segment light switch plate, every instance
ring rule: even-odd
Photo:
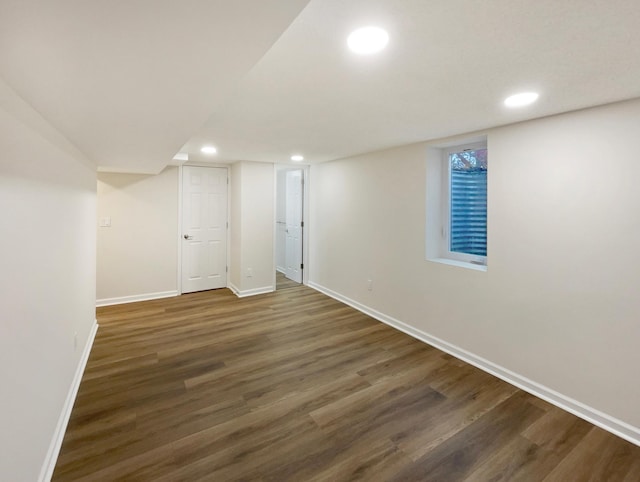
[[[102,217],[100,220],[100,227],[111,227],[111,218],[109,217]]]

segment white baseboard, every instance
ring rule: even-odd
[[[227,286],[237,297],[239,290],[233,283],[229,282],[228,281]]]
[[[366,314],[415,338],[439,349],[544,400],[640,447],[640,428],[636,427],[549,388],[454,345],[422,331],[318,284],[310,281],[308,286],[328,296],[344,303]]]
[[[60,416],[42,468],[38,480],[41,482],[49,482],[53,474],[73,407],[81,381],[95,338],[98,328],[97,320],[95,320],[89,335],[79,362]]]
[[[230,290],[239,298],[251,296],[268,293],[275,291],[274,286],[269,286],[247,290],[239,290],[233,283],[227,283]]]
[[[178,291],[170,291],[151,293],[121,297],[100,299],[95,302],[97,307],[114,305],[121,304],[165,298],[177,296],[179,295]]]

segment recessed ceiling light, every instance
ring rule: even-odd
[[[513,95],[504,100],[504,104],[508,107],[520,107],[532,104],[534,102],[539,98],[539,94],[534,92],[527,92]]]
[[[382,50],[388,44],[389,37],[386,31],[381,28],[373,26],[366,27],[360,28],[350,34],[347,40],[347,44],[352,51],[358,54],[368,55]]]
[[[304,157],[301,155],[292,155],[291,158],[292,161],[300,161],[304,160]]]
[[[201,152],[207,154],[213,154],[217,153],[217,148],[213,146],[204,146],[201,148]]]

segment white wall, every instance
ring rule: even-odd
[[[50,447],[55,446],[56,428],[63,414],[67,397],[95,323],[95,236],[96,179],[95,168],[77,157],[77,151],[4,85],[0,82],[0,251],[1,255],[0,286],[0,384],[2,388],[0,418],[0,480],[34,482],[48,465]]]
[[[628,424],[628,436],[640,435],[640,388],[636,373],[640,363],[640,321],[638,250],[640,243],[640,188],[640,164],[636,142],[640,131],[640,101],[632,101],[494,129],[487,132],[489,152],[488,272],[482,272],[425,261],[425,201],[426,155],[431,144],[423,143],[312,166],[311,221],[311,283],[402,322],[537,383]],[[373,278],[373,291],[367,291],[367,278]]]
[[[158,175],[98,173],[97,207],[98,221],[107,216],[111,218],[111,227],[98,227],[97,244],[97,296],[99,304],[153,296],[177,294],[178,206],[178,167],[167,167]]]
[[[241,271],[242,253],[241,247],[242,243],[242,188],[241,179],[242,163],[238,162],[231,165],[230,172],[230,204],[229,208],[230,216],[229,222],[230,232],[230,243],[229,252],[230,252],[228,285],[233,287],[237,291],[242,283],[242,275]]]
[[[274,165],[269,163],[241,161],[233,164],[231,171],[231,217],[230,221],[231,237],[231,252],[230,285],[240,296],[275,290],[274,275],[275,271],[274,256]]]
[[[111,227],[98,227],[97,291],[99,304],[108,304],[177,293],[178,208],[178,168],[168,167],[158,175],[98,173],[98,220],[111,217]],[[273,260],[274,212],[274,164],[252,162],[237,162],[230,166],[230,251],[229,284],[241,294],[273,290],[274,264]],[[248,277],[248,269],[252,269],[252,276]]]

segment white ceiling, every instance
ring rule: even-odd
[[[165,167],[188,138],[201,127],[219,102],[233,90],[241,79],[268,50],[309,1],[302,0],[0,0],[0,75],[9,86],[103,170],[155,173]]]
[[[319,162],[397,145],[470,132],[495,126],[640,96],[640,8],[637,0],[310,0],[154,0],[66,1],[0,0],[0,76],[17,92],[102,169],[138,172],[159,172],[182,146],[192,160],[223,162],[238,160],[284,162],[294,153],[302,153],[308,162]],[[346,50],[346,37],[354,28],[371,24],[382,26],[391,34],[388,47],[377,56],[359,57]],[[510,111],[501,104],[507,95],[525,90],[537,90],[542,97],[533,107]],[[218,155],[207,158],[198,152],[203,143],[217,145]]]

